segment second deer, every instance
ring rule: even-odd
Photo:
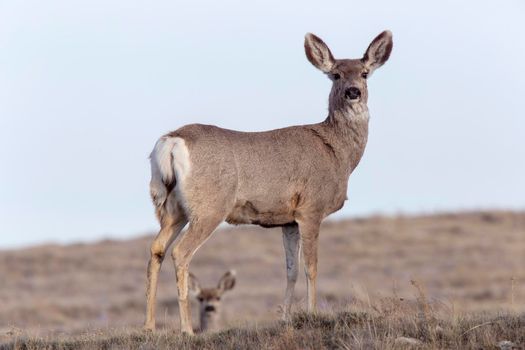
[[[198,300],[199,304],[200,328],[201,332],[215,331],[220,329],[221,315],[221,299],[224,293],[234,288],[236,282],[235,271],[231,270],[223,275],[219,281],[217,287],[207,288],[202,288],[199,281],[196,276],[189,272],[189,293]]]

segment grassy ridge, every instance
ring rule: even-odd
[[[227,269],[236,268],[238,275],[238,286],[223,299],[222,332],[188,337],[179,334],[178,309],[172,264],[165,262],[159,281],[157,323],[159,331],[154,334],[143,333],[145,272],[152,236],[125,241],[102,241],[94,244],[50,245],[0,252],[0,275],[6,283],[0,284],[0,349],[227,349],[329,349],[333,348],[354,349],[424,348],[429,349],[525,349],[525,279],[524,258],[525,212],[508,212],[495,211],[417,216],[378,217],[327,222],[323,225],[319,248],[318,315],[297,313],[291,324],[277,323],[286,280],[281,232],[276,229],[263,229],[247,226],[219,230],[199,251],[191,265],[192,270],[206,285],[213,286]],[[293,309],[300,309],[305,303],[305,278],[300,274]],[[508,340],[516,346],[501,347],[496,344]],[[193,303],[194,322],[198,305]]]
[[[229,329],[219,333],[198,335],[193,337],[182,335],[175,331],[163,331],[152,334],[125,329],[91,333],[69,338],[28,338],[22,337],[0,346],[0,350],[15,349],[182,349],[371,349],[404,349],[408,348],[429,349],[494,349],[505,348],[497,345],[505,339],[515,344],[507,349],[522,349],[525,342],[525,315],[507,314],[493,315],[481,314],[464,316],[446,320],[433,317],[426,318],[417,313],[410,314],[388,313],[341,312],[333,314],[315,314],[297,313],[290,324],[278,322],[261,327],[242,327]],[[410,341],[418,344],[410,345]]]
[[[328,221],[323,224],[319,245],[318,298],[320,310],[330,312],[332,307],[338,312],[357,300],[368,304],[370,299],[394,294],[407,301],[414,299],[414,289],[409,280],[416,279],[423,285],[430,300],[442,300],[453,305],[457,312],[499,311],[504,308],[525,313],[525,212],[474,212],[410,217],[376,217],[339,221]],[[103,241],[91,244],[51,245],[0,252],[0,275],[4,283],[0,283],[0,337],[12,327],[20,328],[27,334],[44,336],[58,333],[76,334],[102,328],[139,328],[144,321],[146,270],[152,235],[125,241]],[[238,324],[271,322],[278,318],[278,305],[282,303],[286,281],[281,229],[265,229],[249,226],[219,229],[197,253],[190,266],[191,270],[205,286],[214,286],[225,271],[234,268],[237,272],[237,283],[234,290],[226,294],[223,301],[224,327],[229,328]],[[157,321],[159,328],[178,328],[178,307],[173,264],[169,257],[164,263],[159,277]],[[300,272],[296,290],[295,306],[304,306],[306,294],[304,274]],[[194,303],[194,321],[198,305]]]

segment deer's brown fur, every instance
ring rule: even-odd
[[[161,230],[152,245],[148,276],[146,329],[154,329],[154,307],[157,276],[167,247],[175,240],[172,255],[176,271],[182,332],[192,333],[188,299],[188,266],[193,255],[223,220],[233,224],[257,224],[265,227],[282,226],[285,243],[288,282],[286,291],[284,317],[288,318],[297,273],[298,247],[302,245],[308,288],[308,310],[313,311],[316,306],[317,247],[320,223],[325,217],[341,208],[346,200],[348,178],[362,157],[368,137],[367,76],[388,60],[392,47],[392,34],[386,30],[373,40],[362,59],[336,60],[324,42],[313,34],[307,34],[305,40],[306,54],[311,63],[329,76],[333,83],[329,99],[329,110],[327,118],[318,124],[301,125],[263,132],[240,132],[209,125],[195,124],[187,125],[160,138],[151,156],[152,170],[151,191],[161,225]],[[189,230],[180,233],[188,221]]]

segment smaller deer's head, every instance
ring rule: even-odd
[[[198,300],[200,305],[199,313],[200,315],[200,329],[202,332],[207,331],[219,330],[221,302],[221,298],[225,291],[233,289],[236,282],[235,271],[231,270],[223,274],[216,288],[201,288],[200,284],[196,276],[189,272],[189,288],[190,294]]]
[[[326,74],[332,80],[333,84],[332,89],[330,94],[329,107],[330,112],[339,111],[360,103],[366,105],[368,97],[367,80],[375,70],[381,66],[388,60],[393,46],[392,35],[391,31],[384,31],[375,38],[371,43],[362,58],[358,59],[335,59],[327,45],[318,37],[310,33],[306,34],[305,39],[305,50],[308,60],[317,68]]]

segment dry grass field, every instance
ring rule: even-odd
[[[376,217],[326,222],[321,231],[319,265],[319,315],[301,314],[305,293],[304,276],[297,284],[295,320],[287,326],[278,322],[285,285],[284,255],[280,230],[245,226],[220,229],[196,254],[191,267],[204,286],[216,284],[219,277],[230,268],[237,270],[237,286],[223,298],[224,332],[188,338],[178,334],[178,315],[173,267],[170,258],[164,262],[159,283],[157,321],[158,333],[146,335],[140,331],[145,309],[145,273],[152,236],[126,241],[103,241],[95,244],[49,245],[10,251],[0,251],[0,345],[0,349],[20,348],[31,349],[113,348],[117,349],[194,348],[347,348],[455,348],[498,349],[497,341],[510,340],[520,349],[525,343],[525,212],[472,212],[421,216]],[[408,346],[400,337],[416,338],[423,343]],[[196,308],[193,319],[197,321]]]

